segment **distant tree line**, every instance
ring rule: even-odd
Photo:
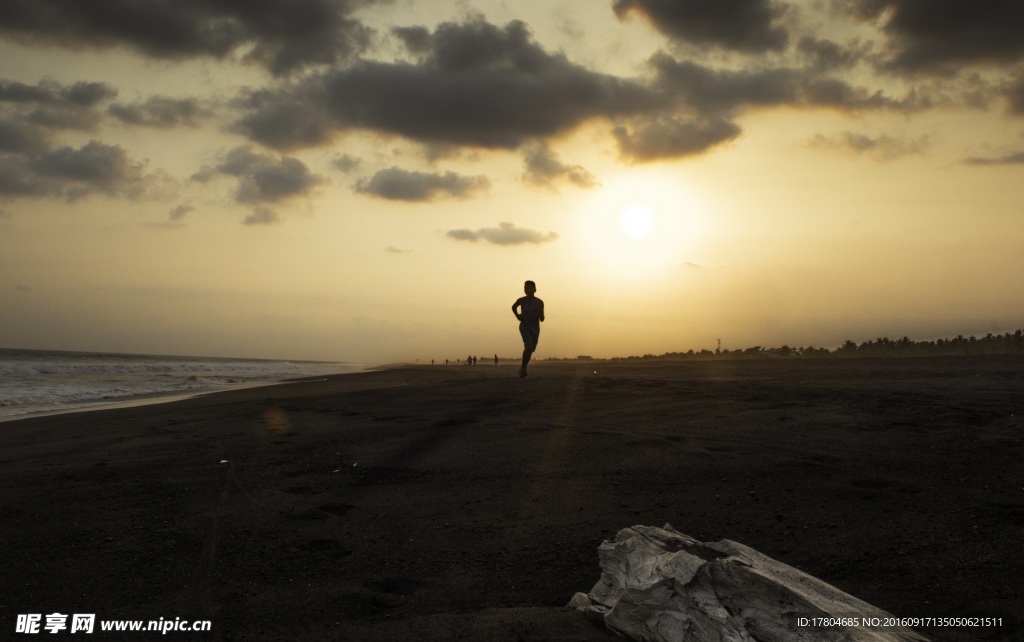
[[[775,348],[758,346],[733,350],[724,349],[677,352],[670,352],[659,355],[647,354],[640,356],[618,357],[609,360],[614,361],[649,360],[722,359],[806,358],[893,357],[934,356],[1009,355],[1024,354],[1024,330],[1019,329],[1012,333],[996,334],[989,333],[983,337],[958,335],[954,338],[929,341],[914,341],[905,336],[899,339],[884,337],[857,343],[849,339],[836,348],[818,347],[792,347],[785,345]],[[591,360],[590,356],[580,356],[575,360]]]

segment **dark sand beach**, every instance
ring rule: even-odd
[[[95,613],[99,620],[203,619],[213,622],[209,634],[168,633],[163,640],[614,640],[602,622],[564,607],[575,592],[589,590],[599,577],[597,547],[624,526],[668,524],[701,540],[735,539],[901,617],[1001,617],[1002,627],[917,629],[934,640],[1024,640],[1024,446],[1024,359],[1003,357],[965,358],[773,360],[705,362],[537,363],[524,381],[512,366],[417,366],[221,393],[159,405],[49,416],[0,424],[0,541],[4,562],[0,614],[3,639],[62,638],[66,635],[14,636],[17,613]],[[85,639],[138,639],[138,634],[96,634]]]

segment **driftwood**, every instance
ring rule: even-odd
[[[723,641],[761,642],[824,641],[919,642],[927,639],[906,627],[892,626],[892,615],[845,593],[827,583],[731,540],[703,544],[667,525],[663,528],[636,526],[621,530],[613,541],[606,541],[598,548],[602,577],[589,593],[576,593],[568,606],[602,614],[608,628],[635,640],[646,642]]]

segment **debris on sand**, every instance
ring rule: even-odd
[[[602,576],[589,593],[576,593],[568,606],[601,614],[609,628],[636,641],[653,642],[716,641],[729,642],[833,642],[920,642],[926,639],[908,627],[895,626],[899,619],[820,580],[739,543],[727,540],[704,544],[668,526],[661,528],[642,526],[622,529],[612,541],[604,541],[598,549]]]

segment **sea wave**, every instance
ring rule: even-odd
[[[159,357],[143,355],[121,355],[0,350],[0,418],[36,413],[83,408],[91,405],[143,398],[198,393],[241,384],[259,384],[304,377],[358,371],[366,368],[358,364],[339,362],[316,362],[188,357]]]

